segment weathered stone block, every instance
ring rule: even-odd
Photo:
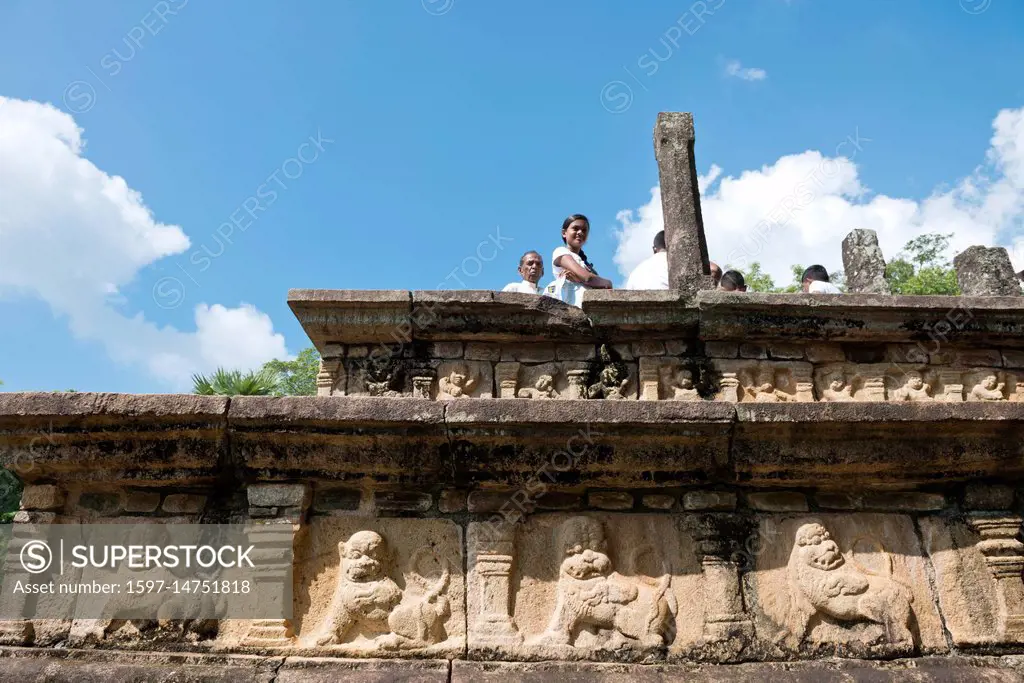
[[[887,349],[885,345],[873,345],[859,344],[857,345],[850,345],[845,348],[846,358],[852,363],[866,364],[881,363],[886,360]]]
[[[1014,504],[1014,490],[1011,486],[987,484],[972,483],[967,485],[964,497],[964,507],[969,510],[1009,510]]]
[[[457,359],[463,357],[464,347],[462,342],[447,341],[445,342],[436,342],[431,345],[431,357],[443,359]]]
[[[705,352],[708,357],[715,358],[736,358],[739,353],[739,344],[736,342],[724,342],[710,341],[705,343]]]
[[[555,360],[555,347],[551,344],[520,344],[514,345],[502,346],[501,361],[537,362],[546,362]]]
[[[884,276],[886,266],[883,255],[878,243],[877,233],[873,230],[857,229],[848,234],[842,243],[842,256],[847,288],[850,293],[881,294],[889,294],[890,290]]]
[[[1002,367],[1002,355],[1000,351],[996,349],[958,349],[955,353],[955,362],[960,365],[971,366],[998,367]]]
[[[21,508],[25,510],[38,510],[43,511],[61,509],[65,502],[65,495],[63,490],[53,485],[26,485],[23,490],[21,500]]]
[[[649,494],[642,496],[642,503],[645,507],[660,510],[669,510],[675,505],[675,497],[671,495],[657,494]]]
[[[159,491],[151,491],[137,490],[135,491],[129,491],[125,505],[125,511],[133,513],[147,513],[156,511],[160,505],[161,495]]]
[[[465,347],[464,357],[468,360],[497,361],[501,359],[501,346],[497,344],[493,344],[473,342],[468,342]]]
[[[866,492],[863,497],[864,507],[870,509],[889,511],[916,511],[921,512],[942,510],[946,505],[946,499],[942,494],[918,492],[890,492]]]
[[[825,509],[852,510],[860,509],[864,506],[861,494],[833,492],[821,492],[814,495],[815,502],[818,506]]]
[[[961,294],[968,296],[1021,296],[1021,288],[1005,248],[989,248],[975,245],[954,257],[954,265]]]
[[[493,366],[490,362],[455,360],[449,360],[440,362],[437,369],[437,378],[432,390],[438,400],[447,400],[469,398],[493,398],[494,385]]]
[[[374,503],[375,509],[381,512],[425,512],[431,508],[433,499],[429,493],[425,493],[410,491],[375,491],[374,496]]]
[[[838,344],[810,344],[805,348],[805,352],[807,360],[813,363],[819,363],[845,361],[846,357],[844,351]]]
[[[684,509],[689,511],[704,510],[732,510],[736,509],[737,503],[737,493],[728,491],[689,491],[684,494],[682,500]]]
[[[749,506],[756,510],[772,512],[804,512],[808,510],[808,506],[806,498],[803,494],[795,492],[759,492],[746,494],[746,501]]]
[[[798,344],[779,343],[770,344],[768,348],[770,356],[775,359],[790,360],[802,360],[805,354],[803,346]]]
[[[309,525],[304,553],[295,560],[295,618],[293,622],[299,646],[324,656],[389,657],[455,657],[465,648],[465,603],[461,528],[451,521],[439,519],[393,519],[315,516]]]
[[[472,491],[468,497],[468,511],[474,513],[483,513],[496,512],[502,509],[516,511],[528,512],[532,511],[534,502],[530,495],[523,489],[506,489],[504,490],[482,490]]]
[[[162,507],[163,511],[174,514],[195,514],[202,511],[206,503],[206,496],[194,494],[170,494],[164,499]]]
[[[644,356],[658,356],[665,355],[666,351],[665,344],[661,341],[654,340],[650,341],[634,342],[632,345],[632,352],[633,356],[638,358]]]
[[[752,539],[745,545],[756,548],[753,570],[744,574],[745,594],[751,607],[759,640],[774,650],[773,658],[787,652],[803,656],[886,657],[908,655],[916,651],[939,652],[947,649],[940,619],[930,588],[927,565],[913,522],[908,516],[858,513],[819,514],[762,516]]]
[[[536,500],[536,504],[539,509],[548,510],[573,510],[582,507],[583,498],[579,494],[551,491],[539,495]]]
[[[558,360],[581,361],[593,360],[597,354],[597,347],[592,344],[559,344],[556,348],[556,356]]]
[[[590,492],[588,495],[588,504],[592,507],[605,510],[627,510],[632,509],[634,502],[633,496],[625,492]]]
[[[310,489],[307,484],[254,484],[247,487],[248,502],[250,506],[265,507],[304,507],[309,503]]]
[[[369,356],[369,347],[365,345],[349,345],[346,350],[346,356],[351,359],[361,359]]]
[[[687,355],[693,352],[693,346],[688,342],[681,340],[667,340],[663,343],[665,344],[666,354],[677,356]]]
[[[1024,351],[1008,350],[1002,350],[1003,365],[1007,368],[1020,369],[1024,369]]]
[[[85,492],[80,495],[77,502],[77,506],[100,514],[104,516],[114,515],[119,513],[124,510],[125,495],[121,492]]]
[[[323,489],[318,488],[315,493],[313,506],[315,511],[322,512],[328,512],[336,510],[355,510],[359,508],[361,497],[361,492],[356,489],[339,488]]]
[[[739,345],[739,355],[741,358],[756,359],[768,359],[768,350],[766,346],[762,344],[744,343]]]
[[[440,512],[448,514],[460,512],[467,509],[467,494],[465,490],[450,489],[446,489],[441,492],[438,502],[438,508]]]

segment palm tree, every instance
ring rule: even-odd
[[[203,375],[193,375],[194,388],[193,393],[201,395],[270,395],[278,388],[279,378],[276,372],[265,370],[243,372],[239,370],[228,371],[219,367],[209,379]]]

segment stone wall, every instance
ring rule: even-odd
[[[0,623],[1,656],[22,679],[46,668],[79,680],[116,670],[128,680],[178,667],[197,680],[329,680],[344,674],[359,680],[481,680],[579,675],[657,680],[683,675],[700,680],[820,679],[826,675],[899,679],[911,669],[920,680],[1019,675],[1018,653],[1024,653],[1024,546],[1019,538],[1024,508],[1024,313],[1004,298],[731,296],[706,291],[686,300],[663,292],[593,297],[582,311],[517,294],[295,292],[291,304],[324,357],[319,398],[0,394],[0,458],[27,482],[14,529],[60,522],[253,522],[294,551],[294,619],[222,622],[203,634],[155,623],[101,624],[54,620]],[[377,613],[353,608],[362,594],[382,602]]]

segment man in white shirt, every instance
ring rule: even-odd
[[[831,282],[826,269],[820,265],[812,265],[805,270],[801,279],[802,290],[807,293],[840,294],[843,292]]]
[[[519,264],[518,271],[522,277],[522,281],[510,283],[503,288],[502,292],[515,292],[533,294],[539,294],[538,282],[544,273],[543,261],[539,253],[535,251],[528,251],[521,258]]]
[[[642,290],[665,290],[669,289],[667,254],[664,231],[659,231],[654,239],[653,246],[654,254],[643,261],[631,272],[625,284],[625,289]]]

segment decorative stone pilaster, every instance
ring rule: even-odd
[[[341,377],[342,373],[343,363],[340,358],[321,358],[320,369],[316,379],[317,389],[317,396],[331,396]]]
[[[957,403],[964,402],[963,372],[959,370],[947,370],[940,372],[942,391],[941,395],[936,397],[939,401]]]
[[[814,401],[813,366],[809,364],[794,364],[793,365],[792,375],[795,386],[796,400],[802,402],[810,402]]]
[[[11,526],[11,536],[8,546],[4,576],[4,585],[11,586],[20,580],[28,583],[31,576],[21,562],[21,549],[27,543],[34,540],[46,541],[47,529],[56,520],[56,513],[28,511],[23,510],[17,513]],[[32,619],[21,619],[0,620],[0,645],[31,645],[35,637]],[[0,608],[0,616],[15,615],[25,615],[29,594],[24,592],[4,591],[3,604]]]
[[[725,650],[722,654],[726,659],[737,656],[748,644],[753,635],[753,625],[744,605],[738,565],[731,550],[730,540],[742,537],[739,521],[731,515],[703,515],[697,522],[694,534],[697,556],[702,568],[706,609],[703,638],[707,645],[717,645]]]
[[[587,380],[589,372],[587,369],[573,369],[566,372],[568,382],[567,397],[570,399],[582,399],[587,397]]]
[[[469,526],[468,535],[470,571],[469,580],[471,588],[472,602],[470,609],[475,609],[476,619],[470,619],[469,642],[474,646],[488,647],[520,645],[524,639],[513,622],[510,609],[511,599],[511,579],[515,549],[515,526],[505,523],[474,523]]]
[[[639,363],[640,395],[640,400],[648,400],[655,401],[659,400],[660,378],[659,374],[661,365],[660,359],[642,357]]]
[[[517,389],[520,364],[516,362],[503,362],[496,365],[495,371],[499,394],[499,398],[515,398]]]
[[[284,586],[282,608],[289,608],[292,597],[290,575],[296,538],[305,520],[311,498],[309,485],[304,484],[258,484],[248,486],[249,513],[251,529],[249,533],[250,542],[255,546],[253,557],[259,557],[254,581],[281,582]],[[250,621],[249,629],[242,641],[243,646],[266,648],[288,647],[292,645],[294,634],[291,619],[255,619]],[[290,609],[284,609],[284,613],[290,613]]]
[[[1021,541],[1021,518],[1014,516],[992,516],[972,515],[967,520],[980,537],[977,546],[996,582],[999,616],[999,632],[1003,639],[1016,641],[1024,637],[1024,582],[1021,577],[1024,572],[1024,545]]]
[[[432,389],[435,379],[435,371],[431,368],[421,367],[423,368],[416,368],[412,370],[412,393],[414,398],[419,398],[432,399]]]
[[[737,372],[721,372],[719,382],[720,387],[719,396],[719,400],[735,403],[739,403],[740,393],[740,384]]]

